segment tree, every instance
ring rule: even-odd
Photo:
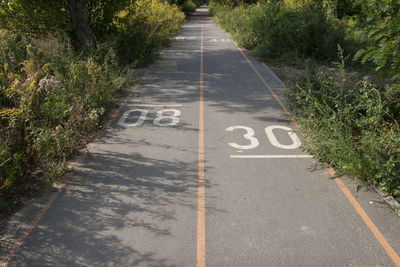
[[[0,1],[0,28],[9,30],[15,32],[34,34],[39,35],[47,32],[61,29],[66,32],[70,32],[70,24],[68,16],[68,12],[65,8],[65,0],[57,0],[53,1],[39,0],[32,1],[28,0],[12,0],[10,1]]]
[[[11,31],[41,35],[54,31],[62,31],[69,34],[77,50],[82,51],[91,47],[94,45],[94,39],[98,40],[103,38],[109,32],[113,30],[112,23],[115,14],[128,6],[134,0],[34,0],[20,0],[0,1],[0,28],[11,30]]]
[[[377,65],[377,70],[386,67],[390,70],[394,80],[400,81],[400,2],[397,0],[370,0],[362,5],[365,19],[365,23],[368,30],[368,40],[373,44],[369,47],[361,50],[357,53],[356,58],[362,58],[362,62],[371,61]],[[356,1],[361,5],[362,0]]]
[[[91,49],[90,48],[93,44],[93,40],[88,13],[86,0],[68,0],[67,7],[69,11],[70,18],[72,26],[72,31],[74,43],[76,48],[80,51],[87,49]]]

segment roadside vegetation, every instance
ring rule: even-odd
[[[117,102],[121,89],[128,86],[134,78],[135,69],[154,60],[161,48],[166,46],[171,38],[178,33],[185,19],[184,11],[189,13],[182,4],[155,0],[118,1],[108,0],[29,1],[23,0],[0,1],[0,211],[12,208],[20,196],[32,190],[33,181],[41,181],[49,184],[61,178],[66,169],[66,161],[69,156],[95,136],[101,126],[101,121],[108,109]]]
[[[196,3],[190,0],[186,0],[182,5],[182,10],[185,14],[189,14],[195,11],[198,6],[200,6],[200,3]]]
[[[400,3],[395,0],[370,0],[366,1],[334,0],[301,0],[272,0],[239,2],[227,0],[211,0],[210,11],[214,16],[216,21],[228,31],[239,45],[246,48],[257,57],[267,62],[286,64],[307,69],[307,74],[287,89],[286,102],[307,137],[305,148],[317,157],[321,162],[325,162],[336,168],[340,174],[347,174],[356,178],[360,183],[373,184],[400,200],[400,30]],[[345,66],[364,72],[365,78],[354,78]]]

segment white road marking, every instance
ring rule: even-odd
[[[274,145],[276,147],[284,149],[295,149],[301,146],[301,143],[299,139],[296,134],[295,134],[291,128],[284,126],[280,126],[276,125],[278,126],[270,126],[265,128],[265,131],[272,145]],[[273,132],[274,129],[279,129],[286,130],[293,143],[290,145],[284,145],[278,142],[278,141],[274,133]]]
[[[173,39],[178,40],[196,40],[200,38],[197,37],[193,37],[195,36],[191,37],[178,37],[180,36],[176,37]]]
[[[169,104],[165,105],[157,104],[137,104],[133,106],[142,107],[180,107],[183,105],[181,104]]]
[[[253,159],[264,159],[262,158],[269,159],[273,159],[292,158],[311,158],[314,156],[308,155],[231,155],[230,158],[234,158]]]
[[[254,137],[255,133],[253,129],[249,127],[245,126],[230,126],[232,127],[228,127],[225,131],[227,131],[231,132],[237,129],[242,129],[247,131],[247,132],[243,137],[251,142],[250,143],[249,145],[240,145],[236,143],[228,143],[230,146],[236,149],[242,150],[243,149],[252,149],[257,147],[258,145],[259,147],[259,141]]]
[[[231,40],[230,39],[226,39],[220,38],[222,39],[214,39],[216,38],[212,39],[211,38],[210,42],[230,42]]]
[[[140,126],[145,120],[148,113],[148,110],[134,109],[133,110],[129,110],[123,113],[117,124],[121,126],[128,127]],[[128,117],[132,112],[139,112],[141,113],[139,117],[135,123],[126,123],[126,121]]]
[[[294,131],[291,128],[284,126],[274,125],[276,126],[269,126],[265,128],[265,132],[268,138],[272,145],[278,148],[285,149],[295,149],[301,146],[301,142]],[[247,133],[243,137],[249,141],[250,141],[250,145],[240,145],[236,143],[227,143],[232,147],[239,150],[244,150],[253,149],[259,146],[259,141],[255,136],[255,132],[253,128],[245,126],[229,126],[225,131],[231,132],[237,129],[244,129]],[[273,131],[275,129],[281,129],[287,131],[288,135],[292,141],[292,145],[286,145],[279,143],[279,142]]]
[[[123,114],[120,118],[117,124],[124,127],[128,127],[141,126],[146,119],[147,116],[149,112],[147,110],[141,109],[134,109],[124,112]],[[155,119],[153,120],[153,124],[157,126],[173,126],[177,125],[180,121],[179,115],[180,116],[181,115],[181,111],[176,109],[165,109],[157,111],[156,115],[157,115]],[[140,116],[139,117],[135,123],[127,123],[126,121],[131,113],[133,113],[134,112],[140,112]],[[167,120],[167,122],[161,123],[162,119],[163,121]],[[166,115],[166,113],[173,113],[170,115]]]
[[[181,115],[181,111],[176,109],[167,109],[163,110],[157,111],[157,117],[158,118],[154,119],[153,123],[158,126],[173,126],[178,124],[180,120],[179,117]],[[162,120],[170,120],[170,122],[165,123],[161,123]],[[165,115],[165,113],[169,113],[170,112],[174,113],[171,115]]]

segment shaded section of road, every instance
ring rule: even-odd
[[[68,183],[12,258],[9,266],[194,266],[198,250],[198,217],[199,162],[199,110],[201,47],[201,24],[204,24],[204,119],[205,161],[204,178],[205,200],[205,258],[208,266],[393,266],[393,263],[334,182],[325,169],[308,170],[313,161],[298,147],[301,137],[289,130],[296,128],[284,116],[281,108],[225,33],[205,16],[207,9],[202,8],[188,21],[180,34],[157,63],[151,66],[134,96],[128,100],[101,140],[92,145],[92,151],[75,173],[69,174]],[[372,192],[356,192],[350,181],[345,179],[347,185],[396,251],[400,250],[400,233],[398,219],[385,205],[368,205],[368,201],[375,196]],[[49,195],[22,210],[14,219],[7,235],[7,242],[0,252],[0,256],[4,257],[27,226],[35,217],[51,196]],[[280,94],[283,84],[263,65],[250,57],[251,62],[270,86]]]
[[[102,140],[92,145],[92,150],[78,170],[67,180],[67,185],[9,262],[10,266],[193,266],[196,261],[196,227],[198,176],[197,164],[198,158],[198,110],[200,55],[200,22],[203,17],[194,17],[187,22],[178,37],[169,48],[164,51],[160,60],[151,66],[141,85],[104,134]],[[37,212],[37,208],[28,207],[19,214],[28,223]],[[3,257],[15,241],[10,238],[1,253]],[[15,230],[9,229],[9,236],[20,233],[16,224]]]

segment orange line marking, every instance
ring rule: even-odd
[[[361,206],[340,178],[335,178],[334,180],[338,186],[344,194],[370,230],[374,235],[386,252],[390,257],[395,265],[399,267],[400,265],[400,258],[388,242],[383,235],[375,225]],[[336,172],[332,168],[326,164],[325,166],[330,174],[330,175],[336,176]]]
[[[290,120],[294,123],[296,127],[300,128],[300,127],[297,121],[294,118],[293,119],[291,114],[287,109],[279,97],[265,80],[261,74],[259,72],[254,65],[249,59],[240,47],[233,41],[233,42],[236,47],[240,52],[243,56],[259,78],[267,89],[268,89],[274,98],[278,103],[286,114],[290,116]]]
[[[59,187],[57,192],[53,193],[50,199],[35,217],[26,230],[20,236],[17,241],[0,263],[0,267],[6,267],[11,259],[15,253],[21,246],[29,235],[39,222],[46,212],[54,202],[59,195],[61,191],[66,185],[65,183]],[[123,108],[126,106],[127,102],[125,100],[113,113],[111,117],[100,132],[101,135],[105,129],[109,128],[112,122]],[[81,165],[86,158],[90,151],[90,145],[85,152],[73,165],[72,169],[75,170]],[[130,93],[127,95],[125,99],[128,99],[136,90],[147,73],[147,70],[141,77],[137,83],[132,89]],[[6,241],[5,235],[0,241],[0,247],[2,247]]]
[[[201,47],[200,70],[200,88],[199,111],[199,140],[198,163],[198,198],[197,221],[197,254],[196,267],[205,267],[205,194],[204,173],[205,169],[204,142],[204,102],[203,79],[204,60],[203,57],[204,36],[203,24],[201,24]]]
[[[366,225],[373,234],[397,267],[400,267],[400,257],[391,246],[388,242],[383,235],[372,221],[348,188],[346,186],[340,178],[335,178],[334,180],[338,186],[347,198]],[[279,97],[269,85],[258,71],[254,65],[240,47],[234,42],[233,42],[237,48],[252,68],[264,85],[270,91],[274,98],[282,108],[286,114],[290,116],[291,120],[297,128],[301,130],[301,128],[297,121],[293,118],[292,114],[288,111]],[[336,172],[329,165],[325,164],[325,167],[328,171],[331,176],[337,176]]]
[[[6,267],[8,264],[9,260],[13,257],[15,253],[24,242],[34,228],[38,223],[48,209],[53,203],[58,196],[64,186],[64,184],[60,189],[51,196],[51,198],[42,209],[35,217],[34,219],[29,226],[23,233],[13,247],[6,256],[5,256],[0,264],[1,267]]]

